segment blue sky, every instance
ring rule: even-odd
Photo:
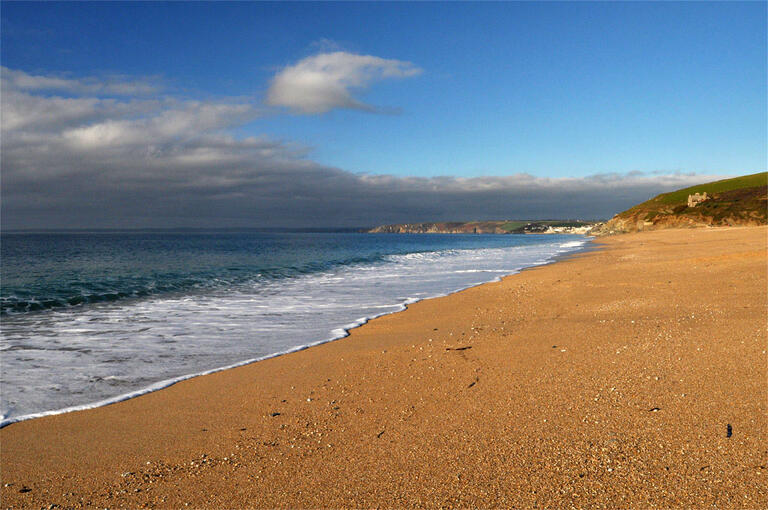
[[[246,3],[2,3],[2,66],[31,75],[82,80],[144,80],[157,85],[161,96],[179,101],[246,103],[260,110],[256,116],[220,128],[236,138],[255,137],[303,149],[313,164],[356,174],[414,177],[501,177],[525,173],[540,178],[580,178],[613,173],[736,175],[766,170],[766,3],[694,3]],[[414,73],[367,79],[362,87],[347,87],[350,97],[371,109],[336,106],[321,112],[300,112],[286,103],[264,104],[277,73],[315,55],[339,53],[349,56],[369,56],[410,65]],[[73,91],[35,89],[36,97],[73,97]]]

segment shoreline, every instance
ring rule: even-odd
[[[766,363],[766,227],[662,231],[598,239],[602,249],[577,254],[442,297],[422,300],[402,312],[385,315],[351,331],[347,337],[304,350],[177,383],[169,388],[105,407],[20,422],[0,430],[3,502],[10,506],[246,507],[433,506],[712,506],[758,508],[768,504],[768,490],[764,489],[766,421],[764,371]]]
[[[578,254],[588,252],[595,249],[596,238],[579,234],[586,242],[570,252],[562,253],[556,253],[544,262],[528,265],[508,274],[484,282],[476,283],[447,292],[420,298],[410,298],[403,302],[398,304],[398,309],[358,319],[353,322],[335,328],[330,332],[332,336],[328,338],[292,347],[285,350],[254,358],[239,361],[223,366],[158,381],[145,387],[94,402],[70,406],[63,408],[0,419],[0,430],[12,424],[49,416],[53,416],[99,408],[122,402],[168,388],[180,382],[248,365],[262,361],[282,356],[346,338],[352,330],[363,326],[372,320],[388,315],[402,312],[407,310],[409,305],[425,300],[445,297],[478,286],[500,281],[505,278],[536,267],[552,264]]]

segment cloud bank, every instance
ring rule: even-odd
[[[235,137],[233,129],[258,120],[261,113],[256,105],[234,101],[197,101],[168,96],[148,98],[139,90],[115,98],[111,90],[129,91],[133,81],[100,84],[96,78],[75,79],[56,87],[43,76],[36,76],[34,87],[20,71],[2,70],[2,134],[2,228],[279,227],[325,227],[372,226],[384,223],[463,220],[546,218],[600,218],[609,216],[660,192],[710,180],[716,177],[687,174],[650,175],[639,173],[594,175],[586,178],[550,179],[519,173],[503,177],[406,177],[354,173],[313,162],[306,147],[266,137]]]
[[[423,71],[409,62],[337,51],[308,57],[291,66],[286,67],[276,74],[267,93],[266,103],[275,106],[285,106],[297,113],[310,114],[319,114],[338,108],[360,110],[374,112],[379,110],[353,97],[353,91],[361,91],[377,81],[392,78],[404,78],[418,75]]]

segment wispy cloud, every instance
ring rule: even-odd
[[[362,91],[373,83],[384,79],[413,77],[423,72],[420,68],[409,62],[366,55],[361,55],[340,51],[329,53],[323,53],[305,58],[293,65],[283,69],[276,74],[267,93],[266,103],[275,106],[285,106],[298,113],[309,114],[319,114],[337,108],[362,110],[372,112],[378,111],[376,107],[365,103],[355,97],[354,93]]]
[[[314,162],[305,147],[264,136],[242,138],[232,135],[235,128],[259,118],[259,106],[237,101],[196,101],[168,96],[153,98],[133,97],[113,98],[104,92],[65,97],[4,78],[2,85],[2,211],[2,228],[233,226],[360,226],[394,222],[519,218],[606,217],[660,192],[710,180],[717,176],[665,173],[599,174],[583,178],[542,178],[523,173],[500,177],[408,177],[354,173]]]
[[[48,91],[67,92],[77,94],[94,94],[124,96],[133,96],[155,94],[160,89],[153,79],[144,79],[140,80],[132,79],[123,76],[95,77],[88,77],[77,79],[30,74],[20,70],[15,70],[0,66],[0,71],[3,81],[13,89],[27,91]]]

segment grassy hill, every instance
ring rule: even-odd
[[[599,229],[599,233],[605,234],[664,228],[681,227],[740,225],[761,225],[768,224],[768,171],[745,176],[706,183],[659,195],[618,214]],[[689,195],[706,192],[710,198],[694,207],[688,207],[687,200]]]

